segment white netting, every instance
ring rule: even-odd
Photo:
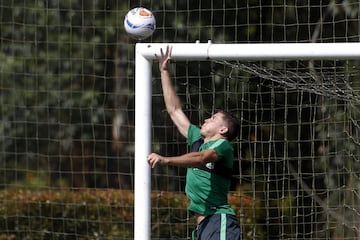
[[[301,1],[274,0],[269,2],[249,0],[203,1],[194,0],[182,1],[64,0],[1,0],[0,5],[0,179],[0,239],[133,239],[133,206],[134,116],[134,40],[129,39],[122,26],[124,17],[129,9],[141,5],[152,10],[157,20],[157,29],[149,42],[206,42],[209,38],[214,43],[358,42],[360,38],[360,2],[351,0]],[[184,105],[184,109],[194,123],[201,123],[204,118],[218,109],[230,110],[242,120],[241,138],[235,143],[236,161],[231,199],[242,226],[244,239],[359,239],[359,203],[359,61],[346,61],[248,62],[178,62],[173,66],[174,82]],[[153,173],[152,239],[187,239],[195,225],[186,212],[187,202],[183,195],[185,169],[157,168]],[[185,140],[180,137],[164,110],[157,67],[154,63],[153,96],[153,150],[169,155],[187,152]]]

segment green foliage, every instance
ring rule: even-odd
[[[1,147],[0,163],[3,169],[8,169],[0,174],[5,181],[1,183],[6,185],[25,178],[25,173],[21,173],[18,169],[60,171],[59,166],[64,165],[67,157],[62,159],[61,155],[71,155],[75,150],[81,157],[81,150],[76,150],[80,145],[104,156],[108,149],[102,144],[108,137],[110,129],[105,126],[111,125],[112,113],[111,108],[113,104],[110,97],[111,90],[114,83],[108,75],[113,71],[113,64],[109,64],[114,56],[108,54],[116,43],[116,36],[118,25],[118,16],[111,11],[98,11],[99,7],[106,5],[111,9],[116,6],[105,1],[97,1],[97,5],[87,2],[82,4],[78,1],[25,1],[12,1],[11,5],[2,4],[1,9],[1,44],[0,59],[2,63],[0,67],[1,102],[0,111],[2,122],[0,129],[1,134],[0,149]],[[94,144],[94,138],[99,142]]]
[[[46,191],[14,190],[0,192],[0,240],[17,239],[32,239],[37,240],[54,239],[133,239],[133,193],[129,191],[112,190]],[[152,194],[152,211],[151,215],[152,223],[152,238],[183,238],[196,227],[194,219],[188,217],[187,207],[188,201],[185,195],[181,193],[160,192]],[[230,203],[235,209],[246,235],[244,239],[253,239],[252,236],[260,237],[264,229],[254,228],[256,221],[261,219],[261,213],[257,212],[257,205],[251,197],[230,195],[229,199]]]
[[[35,190],[51,187],[109,187],[117,179],[119,171],[131,174],[132,168],[119,167],[118,153],[128,166],[132,166],[133,106],[133,76],[134,44],[126,36],[122,28],[123,16],[132,7],[131,1],[115,0],[80,1],[68,0],[14,0],[0,2],[0,119],[0,188],[17,187]],[[345,105],[336,101],[325,101],[306,93],[295,93],[268,83],[243,73],[230,74],[223,67],[214,63],[178,62],[175,68],[175,82],[181,98],[187,102],[185,109],[194,123],[199,123],[216,108],[239,109],[244,119],[244,143],[239,143],[242,175],[250,176],[251,185],[237,185],[246,193],[236,207],[247,239],[278,237],[278,228],[291,239],[296,231],[307,233],[314,229],[310,220],[322,218],[323,209],[318,213],[313,201],[306,200],[317,194],[330,197],[322,200],[336,206],[340,202],[356,202],[356,191],[347,195],[340,191],[347,184],[358,186],[354,174],[343,174],[339,169],[349,169],[353,173],[358,171],[359,141],[354,136],[358,136],[360,115],[356,106]],[[335,1],[291,1],[275,0],[261,5],[258,0],[200,1],[146,1],[141,4],[152,9],[156,15],[158,28],[150,42],[190,42],[211,40],[216,43],[331,42],[359,40],[359,5],[357,0]],[[9,230],[0,234],[0,239],[13,239],[20,233],[19,239],[73,239],[76,232],[77,239],[132,238],[132,197],[122,199],[131,193],[113,191],[35,192],[10,190],[2,192],[0,198],[1,229]],[[160,236],[184,236],[188,227],[181,219],[187,219],[183,195],[153,195],[153,231]],[[168,118],[164,111],[160,85],[154,82],[153,91],[160,98],[153,98],[153,142],[157,151],[171,155],[186,152],[186,146],[179,141],[176,131],[167,131]],[[120,109],[130,120],[122,124],[127,127],[120,132],[129,139],[112,139],[113,114]],[[356,64],[345,71],[354,87],[359,88],[360,82],[357,78]],[[179,185],[158,173],[169,189]],[[127,142],[128,146],[114,149],[115,141]],[[340,63],[327,66],[325,62],[319,64],[337,71]],[[302,210],[294,221],[295,206]],[[299,178],[291,177],[291,166]],[[110,171],[117,173],[109,180],[107,175]],[[306,174],[320,172],[317,178]],[[318,142],[309,142],[314,136]],[[298,196],[291,195],[295,188]],[[154,78],[158,77],[158,71],[154,71]],[[334,193],[328,189],[341,189]],[[176,227],[168,224],[174,220]],[[260,111],[258,101],[263,104]],[[163,175],[171,176],[172,171]],[[266,230],[265,224],[272,225]],[[284,106],[292,106],[284,111]]]
[[[105,239],[113,239],[117,238],[128,239],[132,234],[132,229],[133,219],[132,215],[133,209],[133,200],[131,192],[122,192],[109,190],[105,191],[50,191],[34,192],[23,190],[16,190],[14,191],[5,191],[1,192],[1,214],[0,229],[2,229],[1,239],[6,239],[12,236],[16,239]]]

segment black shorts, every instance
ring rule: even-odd
[[[196,231],[197,233],[197,240],[240,240],[240,228],[236,216],[227,214],[213,214],[215,215],[210,215],[205,218],[198,226]]]

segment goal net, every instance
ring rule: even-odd
[[[225,61],[218,60],[206,62],[185,62],[177,61],[173,69],[175,85],[184,105],[185,111],[195,123],[201,125],[202,121],[219,109],[225,109],[237,115],[241,120],[241,137],[235,142],[236,158],[233,181],[233,191],[229,197],[237,207],[244,239],[262,238],[267,239],[315,239],[342,238],[357,239],[358,233],[359,212],[358,203],[359,140],[359,86],[356,82],[360,72],[356,61],[323,60],[309,61]],[[162,108],[158,108],[154,114],[154,129],[159,128],[162,134],[153,136],[153,146],[155,150],[167,155],[178,155],[187,151],[186,142],[179,135]],[[182,190],[185,183],[184,170],[173,167],[155,169],[153,189],[165,191]],[[163,96],[159,87],[159,79],[154,79],[154,86],[157,90],[154,94],[154,105],[161,105]],[[158,219],[159,223],[168,224],[162,219]],[[179,221],[173,214],[167,216]],[[187,221],[188,215],[181,220]],[[159,235],[162,229],[159,225]]]
[[[0,239],[134,239],[134,208],[135,123],[135,76],[134,41],[125,34],[122,24],[125,15],[129,9],[141,5],[152,10],[157,20],[157,29],[152,37],[146,40],[150,43],[207,42],[230,44],[259,44],[259,51],[267,54],[263,44],[284,43],[351,43],[360,41],[360,3],[352,0],[302,1],[213,1],[105,1],[37,1],[2,0],[0,4],[0,190]],[[360,175],[360,122],[360,58],[352,57],[279,60],[267,56],[266,60],[222,59],[203,61],[176,59],[171,66],[173,82],[182,101],[184,110],[194,124],[200,125],[206,117],[220,109],[232,112],[241,120],[240,137],[234,142],[235,160],[229,201],[235,210],[240,223],[243,239],[360,239],[360,211],[359,207]],[[190,239],[196,223],[187,210],[188,201],[184,195],[185,169],[173,167],[157,167],[151,171],[151,196],[150,239]],[[170,156],[187,153],[186,141],[178,133],[165,110],[156,60],[152,66],[151,91],[151,151]]]

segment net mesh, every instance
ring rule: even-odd
[[[359,213],[357,198],[359,178],[359,143],[357,139],[359,132],[359,86],[355,83],[359,73],[357,65],[350,61],[339,62],[323,61],[317,63],[293,62],[237,62],[218,61],[207,63],[176,63],[174,78],[179,94],[186,103],[185,109],[194,123],[199,123],[219,109],[225,109],[234,113],[241,119],[241,137],[235,144],[237,158],[233,181],[233,191],[230,197],[236,198],[239,202],[237,208],[245,240],[261,237],[267,239],[301,239],[354,238],[358,235],[357,224]],[[169,155],[180,154],[186,152],[185,142],[177,133],[170,120],[166,118],[157,127],[171,126],[163,140],[158,141],[159,147],[158,151]],[[182,186],[184,173],[178,175],[179,169],[169,168],[157,169],[154,175],[155,179],[161,179],[166,184],[156,183],[155,189],[169,191],[169,182],[178,181],[172,186]],[[184,69],[196,69],[196,77],[182,77],[191,75]],[[162,102],[161,90],[153,95]],[[157,78],[154,82],[154,89],[159,83]],[[153,115],[165,114],[163,110]],[[159,136],[154,136],[156,142]]]
[[[136,6],[144,6],[152,10],[157,20],[157,29],[148,42],[204,42],[211,38],[213,43],[358,42],[360,38],[360,2],[355,0],[297,1],[272,0],[268,2],[255,0],[197,1],[129,1],[1,0],[0,5],[0,196],[0,239],[133,239],[133,223],[134,101],[134,41],[125,34],[122,24],[126,12]],[[360,235],[359,226],[359,157],[360,153],[359,94],[359,60],[283,61],[237,62],[220,61],[206,62],[184,61],[175,62],[171,68],[176,89],[183,103],[184,110],[194,124],[201,124],[204,119],[219,109],[227,110],[237,115],[241,121],[241,136],[234,143],[236,158],[229,200],[235,210],[240,223],[244,239],[358,239]],[[187,200],[183,193],[185,182],[185,169],[170,167],[157,167],[152,172],[152,239],[189,239],[195,226],[194,219],[187,213]],[[187,152],[186,142],[178,133],[165,111],[157,64],[153,66],[153,107],[152,150],[165,155],[175,155]]]

